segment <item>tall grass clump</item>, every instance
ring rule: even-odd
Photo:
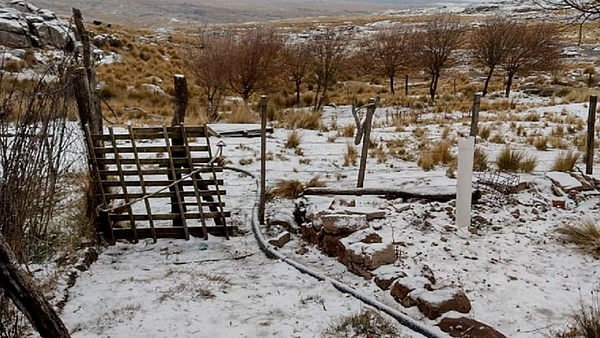
[[[557,156],[554,161],[552,171],[569,172],[573,171],[574,167],[581,155],[581,153],[571,150],[566,151],[561,151]]]
[[[302,194],[306,188],[315,187],[324,187],[326,186],[325,182],[321,181],[319,177],[318,176],[311,178],[308,182],[304,183],[299,180],[295,179],[289,180],[280,180],[276,182],[274,188],[270,192],[273,196],[290,199],[295,199],[302,195]]]
[[[358,152],[355,146],[349,143],[347,143],[346,151],[344,154],[344,161],[343,165],[346,166],[356,166],[356,164],[358,156]]]
[[[393,322],[385,318],[380,314],[371,310],[363,310],[362,312],[348,316],[340,318],[323,332],[322,337],[325,338],[352,337],[377,337],[386,338],[399,337],[400,332]]]
[[[282,117],[282,122],[287,128],[292,129],[298,128],[302,129],[313,130],[321,130],[321,113],[317,111],[298,110],[294,109],[295,110],[286,110]]]
[[[301,134],[296,130],[292,130],[294,131],[289,132],[284,146],[288,149],[293,149],[298,148],[301,142]]]
[[[434,168],[434,166],[442,164],[451,164],[455,160],[455,156],[451,152],[452,143],[448,141],[443,140],[436,143],[430,148],[422,150],[421,154],[417,164],[424,170],[428,171]]]
[[[600,254],[600,228],[592,220],[586,219],[577,224],[568,224],[561,226],[557,229],[557,233],[560,234],[563,240],[569,243],[575,244],[582,251],[591,253],[596,255]]]
[[[537,164],[537,159],[532,156],[528,156],[523,152],[514,150],[509,147],[505,147],[503,151],[499,154],[496,160],[497,165],[499,170],[503,171],[512,172],[532,172],[535,168]]]

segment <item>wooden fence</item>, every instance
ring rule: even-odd
[[[107,134],[94,134],[87,128],[87,138],[90,161],[100,203],[101,231],[112,244],[118,239],[127,239],[135,242],[143,238],[183,238],[188,239],[190,235],[207,238],[208,234],[229,236],[234,229],[226,225],[226,218],[231,214],[224,210],[223,196],[227,193],[222,189],[223,181],[217,175],[223,170],[214,160],[209,141],[208,133],[205,126],[180,126],[166,127],[129,128],[118,133],[110,126]],[[211,220],[214,225],[206,224]]]

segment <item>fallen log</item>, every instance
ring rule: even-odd
[[[42,338],[70,338],[69,332],[56,312],[38,289],[26,272],[20,268],[14,255],[0,233],[0,286],[8,297],[12,300],[16,307],[25,315]]]
[[[369,195],[375,195],[382,196],[387,199],[396,199],[400,198],[405,199],[418,199],[439,202],[447,202],[456,199],[456,193],[424,193],[404,191],[396,189],[382,188],[353,188],[343,189],[323,187],[311,187],[305,189],[302,195],[350,195],[354,196]],[[480,198],[481,194],[479,190],[474,190],[472,194],[472,202],[475,203]]]

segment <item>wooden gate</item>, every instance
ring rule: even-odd
[[[190,235],[207,238],[208,234],[229,236],[234,229],[226,225],[226,218],[231,214],[224,210],[223,196],[227,193],[222,188],[223,180],[218,178],[218,173],[222,172],[222,168],[214,160],[207,131],[205,126],[180,126],[173,127],[157,127],[135,128],[129,127],[117,133],[112,127],[108,127],[108,134],[93,134],[87,129],[87,138],[90,160],[101,206],[101,231],[107,240],[113,243],[118,239],[127,239],[135,242],[143,238],[152,238],[156,242],[157,238],[182,238],[189,239]]]

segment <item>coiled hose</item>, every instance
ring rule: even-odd
[[[438,330],[428,327],[412,318],[397,310],[373,298],[359,292],[351,287],[344,284],[308,267],[285,256],[272,248],[272,246],[268,245],[259,227],[257,211],[259,201],[258,195],[253,207],[251,222],[252,224],[252,230],[260,248],[269,258],[278,259],[290,265],[298,270],[311,276],[320,281],[326,281],[330,283],[341,292],[349,294],[355,298],[389,315],[394,318],[403,326],[428,338],[447,338],[447,336],[442,334]],[[257,196],[259,192],[259,182],[256,176],[250,172],[236,167],[224,166],[223,170],[229,170],[241,173],[251,177],[255,180],[257,187]]]

